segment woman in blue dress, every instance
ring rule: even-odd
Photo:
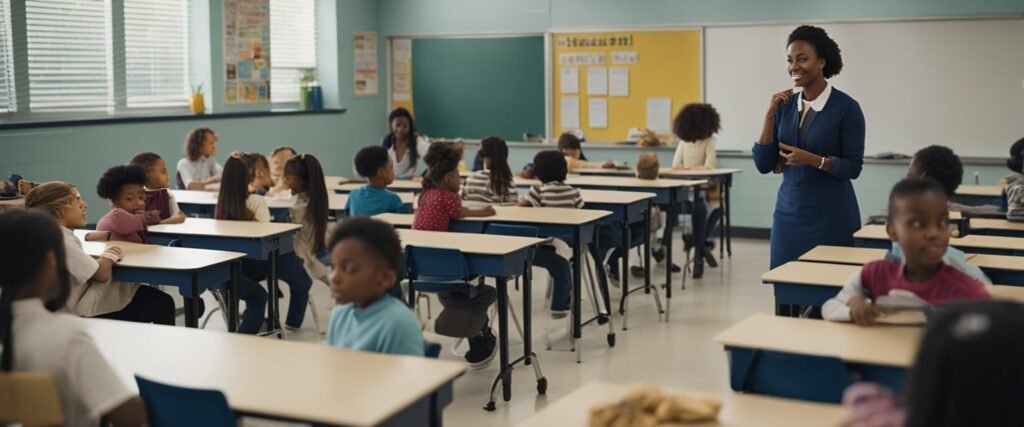
[[[831,85],[826,79],[839,74],[843,65],[839,47],[822,28],[801,25],[790,34],[787,43],[788,72],[798,90],[789,89],[772,95],[760,139],[753,147],[753,158],[758,171],[764,174],[771,172],[783,174],[783,181],[778,192],[771,235],[771,268],[793,260],[818,245],[853,246],[853,233],[861,226],[859,207],[852,183],[861,173],[864,153],[865,125],[863,113],[857,101]]]

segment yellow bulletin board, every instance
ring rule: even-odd
[[[703,101],[702,29],[686,29],[682,30],[652,30],[569,33],[556,32],[552,34],[552,104],[554,137],[575,127],[582,130],[588,141],[608,142],[625,140],[630,128],[646,128],[650,119],[656,124],[653,128],[660,134],[668,134],[671,127],[671,119],[686,103]]]

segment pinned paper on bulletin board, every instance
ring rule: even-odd
[[[391,57],[392,69],[390,81],[391,108],[396,108],[401,107],[412,111],[412,40],[408,38],[393,38],[391,41]]]
[[[587,95],[606,95],[608,92],[608,75],[606,67],[589,67],[587,70]]]
[[[608,106],[607,99],[603,98],[592,98],[588,100],[588,114],[589,118],[588,122],[588,126],[592,128],[608,128]]]
[[[560,77],[560,81],[561,93],[566,94],[577,94],[579,90],[579,75],[578,68],[574,67],[561,68]]]
[[[225,74],[225,102],[229,104],[252,103],[265,103],[270,101],[270,80],[268,62],[270,57],[269,4],[267,0],[225,0],[224,5],[224,52]]]
[[[669,133],[670,129],[672,102],[671,98],[648,98],[647,103],[647,127],[659,133]]]
[[[560,101],[561,113],[561,120],[560,124],[563,129],[580,129],[580,123],[579,98],[575,96],[563,96]]]
[[[625,67],[613,67],[609,69],[609,95],[614,96],[629,97],[629,69]]]

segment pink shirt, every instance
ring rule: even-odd
[[[932,305],[940,305],[958,300],[973,299],[990,299],[990,295],[981,282],[976,279],[945,263],[941,265],[936,273],[927,281],[920,283],[913,283],[908,281],[904,274],[902,262],[893,260],[874,261],[864,266],[861,272],[861,284],[863,288],[873,299],[890,294],[892,290],[899,289],[912,292],[919,297]]]
[[[132,213],[120,208],[114,208],[100,219],[97,225],[97,231],[107,231],[111,232],[111,240],[138,243],[148,243],[147,224],[155,224],[160,222],[160,215],[158,211],[140,211]]]
[[[419,202],[414,216],[414,220],[412,224],[412,229],[418,230],[437,231],[448,231],[450,219],[454,218],[458,218],[462,206],[460,197],[457,193],[449,191],[437,189],[431,189],[424,192],[419,198]]]

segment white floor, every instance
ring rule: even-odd
[[[576,354],[570,351],[565,329],[566,321],[550,321],[543,306],[545,275],[542,270],[536,270],[534,286],[534,347],[548,382],[547,394],[538,396],[532,368],[519,365],[513,373],[513,392],[511,402],[502,402],[499,387],[497,409],[493,412],[483,411],[493,379],[498,371],[497,358],[488,369],[469,371],[456,381],[454,402],[445,410],[444,419],[447,426],[512,426],[588,381],[602,381],[622,383],[648,382],[676,388],[725,393],[729,391],[726,355],[711,339],[721,330],[755,312],[772,313],[773,298],[770,287],[760,284],[759,277],[768,267],[768,241],[733,239],[733,256],[720,261],[719,268],[706,268],[704,277],[698,281],[688,280],[686,290],[680,290],[680,275],[675,273],[671,317],[669,322],[659,321],[653,298],[640,292],[630,295],[629,331],[622,331],[622,317],[617,314],[613,317],[617,340],[615,348],[609,348],[606,341],[607,326],[594,323],[583,328],[582,363],[576,364]],[[327,286],[315,283],[312,295],[318,306],[321,322],[325,324],[332,304]],[[312,316],[308,313],[302,330],[288,335],[291,340],[317,341],[321,339],[314,329]],[[459,360],[449,352],[455,340],[432,334],[428,325],[427,339],[443,343],[442,359]],[[522,341],[513,329],[510,344],[513,358],[522,353]],[[209,322],[208,329],[225,329],[218,313]],[[546,330],[551,332],[554,349],[545,351],[543,336]],[[663,282],[664,270],[658,267],[652,276],[653,283]],[[247,419],[245,425],[283,425],[279,423]],[[520,293],[512,292],[511,301],[521,311]],[[583,306],[585,315],[593,315],[591,302],[585,299]],[[617,303],[620,293],[613,287],[612,298]],[[440,307],[436,300],[432,304],[435,317]],[[216,306],[212,299],[206,299],[207,308]]]

